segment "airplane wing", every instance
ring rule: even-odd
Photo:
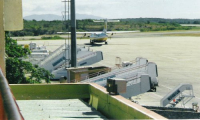
[[[94,33],[98,34],[103,32],[101,31],[95,31],[91,32],[76,32],[76,34],[90,34]],[[57,34],[71,34],[71,32],[57,32]]]
[[[134,31],[107,31],[107,33],[115,34],[124,33],[130,33],[141,32],[138,30]]]
[[[109,34],[110,33],[116,34],[117,33],[128,33],[141,32],[138,30],[134,31],[109,31],[105,32]],[[76,32],[76,34],[90,34],[94,33],[99,34],[103,32],[101,31],[95,31],[91,32]],[[72,32],[57,32],[57,34],[69,34]]]
[[[117,34],[131,33],[139,32],[141,31],[107,31],[106,34],[111,34],[109,35],[111,38],[112,35]],[[83,35],[82,37],[90,37],[92,33],[93,34],[100,34],[103,32],[101,31],[95,31],[93,32],[76,32],[76,34]],[[71,32],[57,32],[57,34],[71,34]]]
[[[57,34],[70,34],[72,32],[57,32]]]
[[[91,32],[76,32],[76,34],[90,34],[94,33],[98,34],[103,32],[101,31],[95,31]]]
[[[93,22],[106,22],[104,21],[111,22],[120,22],[120,20],[113,20],[109,19],[106,19],[102,20],[93,20]]]
[[[103,32],[99,31],[97,32],[76,32],[76,34],[83,35],[83,37],[91,37],[89,36],[93,33],[99,34]],[[57,32],[57,34],[71,34],[71,32]]]

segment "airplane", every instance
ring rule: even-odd
[[[119,20],[109,20],[105,19],[104,21],[93,21],[96,22],[104,22],[105,23],[103,31],[99,33],[100,32],[91,32],[90,39],[90,44],[94,44],[96,42],[105,42],[105,44],[107,44],[107,40],[109,36],[107,34],[111,33],[111,35],[115,34],[111,31],[109,33],[107,30],[107,22],[119,22]],[[84,34],[86,37],[87,32],[86,34]]]
[[[76,34],[83,34],[83,38],[84,37],[88,36],[90,39],[90,44],[94,45],[92,44],[96,43],[105,42],[105,44],[108,44],[107,39],[110,37],[110,39],[112,35],[119,33],[127,33],[136,32],[140,32],[138,31],[107,31],[107,22],[121,22],[118,20],[109,20],[105,19],[103,20],[94,20],[94,22],[103,22],[105,23],[104,28],[102,32],[98,31],[100,32],[76,32]],[[57,34],[63,34],[67,33],[69,34],[72,32],[57,32]],[[112,34],[109,36],[106,34]],[[88,35],[89,34],[91,35]]]

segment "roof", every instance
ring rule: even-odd
[[[100,120],[103,119],[107,119],[103,115],[92,107],[88,105],[89,104],[79,99],[63,99],[61,100],[17,100],[17,105],[18,103],[21,112],[25,120],[31,120],[35,119],[39,120],[56,119],[78,119],[76,118],[83,119],[87,118],[90,119],[96,119]]]

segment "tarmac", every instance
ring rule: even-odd
[[[182,83],[189,83],[193,85],[194,92],[195,98],[190,101],[185,107],[190,108],[192,107],[192,102],[200,102],[200,81],[199,83],[200,77],[200,61],[199,63],[200,55],[200,37],[178,37],[158,35],[152,35],[138,36],[132,37],[135,35],[130,33],[125,37],[118,35],[114,35],[114,38],[108,40],[108,45],[101,43],[91,46],[89,43],[89,39],[80,39],[82,40],[77,39],[77,44],[88,46],[91,50],[98,51],[103,51],[104,60],[100,62],[93,65],[93,66],[97,66],[101,65],[105,66],[114,67],[115,63],[116,57],[120,57],[124,61],[129,61],[133,60],[137,57],[147,58],[149,62],[153,62],[157,64],[158,68],[158,73],[159,85],[157,88],[157,92],[149,92],[136,96],[132,97],[132,99],[141,105],[154,106],[160,106],[160,100],[171,90],[177,86]],[[33,40],[39,45],[46,45],[48,50],[53,51],[61,45],[65,43],[65,40]],[[31,41],[18,41],[19,44],[29,44]]]

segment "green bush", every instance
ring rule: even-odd
[[[59,39],[65,39],[59,36],[42,36],[41,39],[44,40]]]
[[[50,78],[54,76],[48,71],[43,68],[41,68],[37,66],[33,66],[30,62],[23,61],[19,58],[27,56],[29,53],[30,55],[30,50],[21,46],[18,45],[16,41],[12,39],[8,36],[8,32],[6,32],[6,53],[8,56],[8,58],[6,60],[6,77],[9,83],[12,84],[29,83],[41,83],[41,81],[42,79],[46,81],[48,83],[50,82]],[[30,73],[30,77],[26,77],[25,75]]]

